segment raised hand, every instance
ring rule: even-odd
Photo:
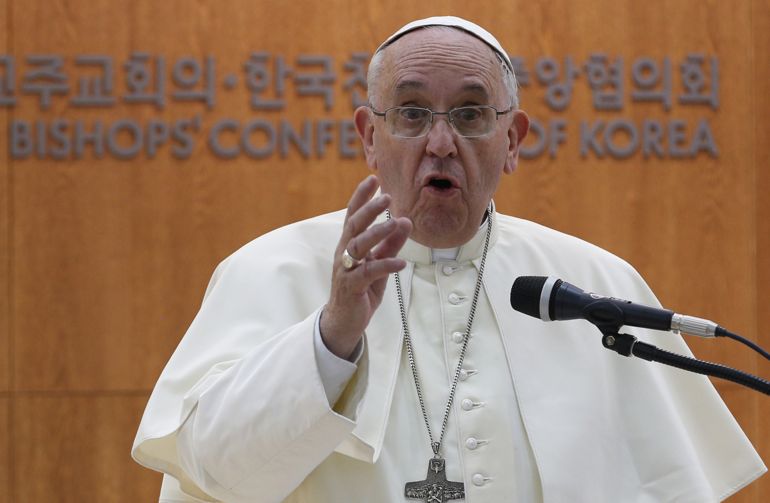
[[[341,358],[348,358],[357,345],[372,316],[381,303],[389,274],[402,270],[407,263],[396,256],[406,241],[412,229],[412,222],[407,218],[393,218],[387,221],[372,225],[375,219],[390,206],[391,198],[386,193],[373,198],[379,185],[376,177],[370,176],[359,184],[349,201],[342,234],[335,252],[330,298],[321,315],[320,327],[323,340],[329,350]],[[349,256],[346,264],[343,255],[346,250]]]

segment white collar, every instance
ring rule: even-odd
[[[432,258],[432,262],[447,261],[455,261],[458,255],[460,247],[456,247],[454,248],[432,248],[431,251]]]
[[[440,260],[453,260],[460,263],[480,259],[484,248],[487,226],[490,219],[486,218],[476,233],[468,242],[457,248],[441,249],[433,249],[419,243],[409,238],[397,256],[410,262],[428,265]],[[490,237],[489,247],[492,248],[497,238],[496,214],[495,209],[494,202],[492,202],[490,215],[493,223],[492,233]]]

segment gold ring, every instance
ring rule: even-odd
[[[362,263],[364,261],[361,259],[356,259],[349,253],[347,249],[344,249],[342,256],[342,264],[345,269],[349,270],[353,269]]]

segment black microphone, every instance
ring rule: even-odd
[[[510,298],[512,307],[519,312],[547,321],[584,319],[598,326],[618,327],[625,325],[665,331],[682,332],[703,337],[723,336],[726,329],[709,320],[678,314],[670,310],[635,304],[629,301],[588,292],[552,276],[521,276],[516,279],[511,290]]]

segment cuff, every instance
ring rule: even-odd
[[[314,345],[315,357],[321,379],[330,407],[333,407],[350,379],[357,369],[357,364],[363,353],[363,337],[351,355],[351,360],[342,359],[337,356],[328,349],[322,339],[320,328],[320,317],[323,309],[320,309],[316,317],[314,331]]]

